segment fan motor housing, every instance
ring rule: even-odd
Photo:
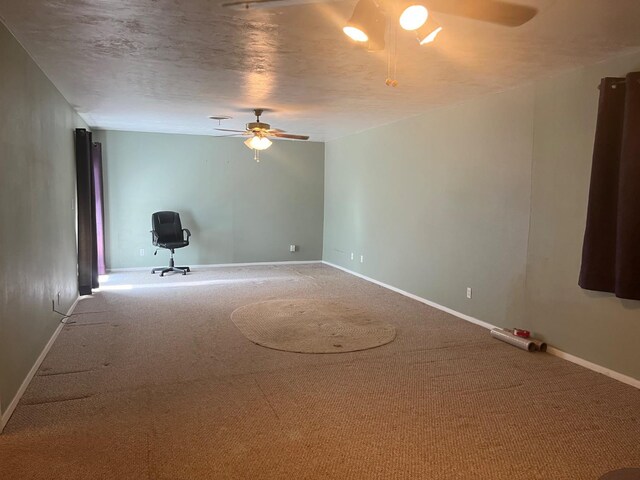
[[[268,124],[261,122],[250,122],[252,123],[247,123],[246,126],[247,130],[269,130],[270,128],[270,124]]]

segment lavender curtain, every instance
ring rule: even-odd
[[[102,147],[100,142],[92,142],[91,151],[91,159],[93,171],[93,198],[95,210],[95,228],[96,250],[97,275],[102,275],[106,273],[105,258],[104,229],[104,212],[103,189],[102,160]]]
[[[640,300],[640,72],[634,72],[623,78],[603,78],[600,87],[600,97],[591,178],[586,228],[585,232],[579,285],[585,289],[615,293],[617,297]]]

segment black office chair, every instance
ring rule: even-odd
[[[164,276],[165,273],[174,271],[184,274],[191,271],[189,267],[175,267],[174,260],[174,250],[189,245],[189,239],[192,233],[187,229],[183,229],[181,223],[179,213],[170,211],[160,211],[152,214],[152,242],[154,246],[161,248],[169,249],[171,253],[170,258],[170,262],[168,267],[160,267],[152,269],[152,275],[161,270],[160,276]],[[153,255],[157,255],[157,248]]]

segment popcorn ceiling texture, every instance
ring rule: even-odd
[[[122,0],[96,1],[74,0],[3,0],[0,4],[0,16],[67,99],[91,126],[107,129],[212,134],[215,124],[207,116],[221,114],[235,117],[223,126],[236,129],[251,120],[251,114],[239,110],[254,107],[271,107],[277,110],[263,120],[291,132],[312,134],[310,139],[320,141],[339,137],[421,113],[425,110],[512,88],[538,78],[599,61],[640,47],[640,31],[637,27],[640,5],[636,0],[528,0],[520,2],[540,8],[539,15],[520,28],[508,28],[436,13],[432,13],[445,29],[433,45],[420,47],[410,32],[398,31],[397,88],[386,87],[387,52],[368,53],[350,42],[341,30],[353,7],[354,1],[309,4],[265,10],[238,11],[220,8],[218,1]]]

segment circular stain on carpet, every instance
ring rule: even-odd
[[[301,353],[339,353],[363,350],[377,347],[389,343],[394,340],[396,333],[393,326],[375,317],[373,313],[365,309],[337,301],[314,299],[293,299],[289,300],[272,300],[250,304],[236,309],[231,315],[231,319],[245,337],[256,344],[273,349]]]
[[[599,478],[601,480],[640,480],[640,468],[626,468],[623,469],[612,471]]]

